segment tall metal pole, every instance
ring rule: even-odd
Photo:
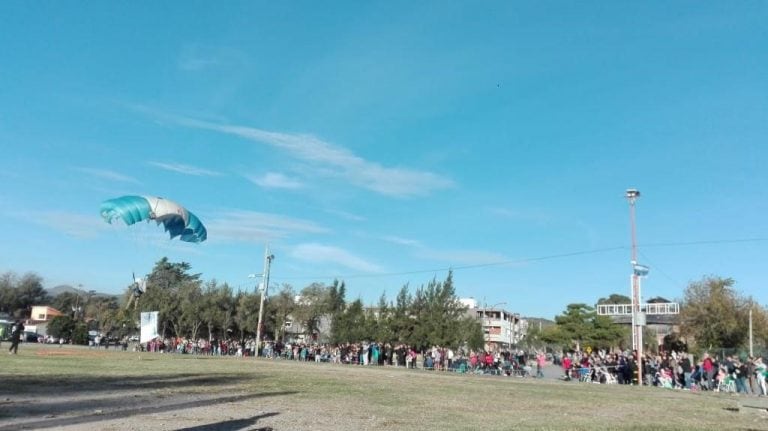
[[[750,307],[749,314],[749,352],[750,357],[754,357],[753,350],[753,337],[752,314],[752,310]]]
[[[490,329],[486,319],[486,315],[487,303],[484,296],[483,301],[483,305],[482,322],[484,334],[484,342],[483,351],[490,350],[485,348],[490,346]],[[487,330],[487,336],[485,335]]]
[[[268,294],[269,277],[271,262],[275,257],[269,253],[269,249],[268,245],[265,249],[264,271],[262,274],[262,278],[263,286],[260,298],[260,306],[259,310],[257,331],[256,338],[256,351],[255,355],[256,357],[260,356],[261,348],[261,340],[263,316],[265,299]]]
[[[635,350],[637,355],[637,371],[638,385],[642,385],[643,367],[643,348],[642,331],[643,327],[639,321],[640,307],[640,277],[633,268],[637,263],[637,250],[636,229],[635,206],[636,199],[640,196],[640,192],[635,189],[627,189],[626,196],[630,205],[630,213],[631,235],[632,244],[631,255],[632,259],[631,263],[633,267],[631,282],[632,316],[633,350]]]

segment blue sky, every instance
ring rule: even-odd
[[[50,287],[66,283],[105,292],[123,292],[133,271],[145,274],[161,256],[189,262],[195,271],[242,289],[254,289],[249,273],[261,273],[266,242],[275,255],[271,281],[300,289],[313,281],[347,280],[348,298],[374,303],[384,291],[391,299],[406,282],[415,288],[453,268],[458,294],[533,316],[554,317],[570,302],[593,302],[612,293],[629,294],[630,250],[629,210],[623,191],[633,186],[643,193],[637,205],[639,260],[652,268],[642,295],[679,298],[688,282],[710,274],[734,278],[740,291],[768,304],[763,271],[768,252],[768,176],[764,170],[768,162],[768,4],[764,2],[341,2],[321,5],[314,2],[229,2],[35,3],[11,1],[0,4],[0,222],[4,232],[0,255],[0,271],[38,272]],[[210,240],[197,245],[168,241],[155,226],[109,226],[97,214],[101,201],[126,194],[163,196],[183,204],[207,225]]]

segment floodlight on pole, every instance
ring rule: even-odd
[[[630,206],[630,220],[632,247],[631,250],[631,262],[633,269],[631,280],[631,290],[633,350],[637,353],[638,385],[642,385],[643,367],[643,341],[642,336],[644,322],[641,321],[644,316],[641,316],[641,304],[640,281],[641,276],[647,275],[647,268],[637,264],[637,250],[636,229],[635,206],[636,201],[641,195],[638,189],[627,189],[625,195],[629,202]]]

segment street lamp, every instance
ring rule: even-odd
[[[633,267],[633,273],[631,279],[631,292],[633,348],[636,352],[637,356],[637,370],[638,385],[642,386],[643,368],[643,345],[642,334],[645,323],[642,318],[641,309],[640,277],[643,270],[638,271],[637,264],[637,245],[636,226],[635,205],[636,201],[641,195],[640,191],[636,189],[627,189],[625,196],[629,202],[630,210],[630,221],[632,248],[631,249],[631,263]],[[645,268],[645,274],[647,274],[647,268]]]

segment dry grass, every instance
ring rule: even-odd
[[[744,397],[643,388],[597,385],[569,382],[415,371],[389,367],[379,368],[263,360],[130,353],[55,346],[22,346],[20,356],[0,355],[0,431],[27,428],[139,430],[143,429],[230,430],[380,430],[384,429],[497,430],[532,429],[550,430],[679,429],[768,429],[768,416],[764,410],[737,408]]]

